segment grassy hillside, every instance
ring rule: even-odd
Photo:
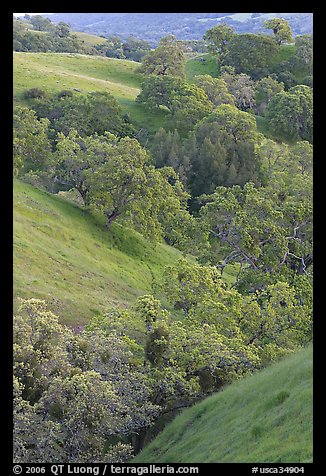
[[[101,37],[83,32],[79,32],[77,31],[72,33],[75,35],[86,44],[88,44],[92,46],[94,46],[102,44],[106,42],[106,38]]]
[[[39,87],[49,93],[59,92],[63,89],[76,88],[84,92],[98,90],[105,90],[111,93],[118,99],[132,100],[139,94],[141,77],[135,73],[138,63],[125,60],[119,60],[97,56],[92,56],[69,53],[34,53],[14,52],[14,93],[19,99],[26,88]]]
[[[142,77],[136,70],[140,64],[134,61],[69,53],[36,53],[14,52],[14,59],[13,63],[14,69],[14,97],[20,102],[24,102],[23,94],[25,90],[37,87],[50,94],[58,93],[64,89],[77,89],[84,93],[95,91],[106,91],[112,94],[119,103],[125,113],[130,113],[131,119],[137,125],[146,129],[151,133],[155,133],[164,123],[166,113],[163,109],[155,111],[149,111],[135,101],[141,87]],[[217,76],[218,72],[215,62],[210,55],[203,55],[204,61],[200,61],[196,58],[188,60],[186,64],[186,77],[190,82],[195,75],[206,74]],[[83,33],[77,33],[85,36],[85,42],[92,41],[91,35]],[[104,38],[94,37],[99,39],[104,41]]]
[[[173,262],[181,254],[176,250],[161,243],[155,248],[138,234],[114,224],[109,232],[105,227],[103,218],[92,215],[82,208],[61,198],[36,189],[29,185],[15,180],[14,187],[14,298],[21,297],[25,298],[34,297],[47,300],[51,309],[59,315],[65,324],[78,325],[85,324],[94,315],[115,305],[125,306],[133,302],[139,295],[151,292],[153,280],[159,276],[164,266]]]
[[[132,461],[136,463],[194,463],[207,462],[288,463],[312,462],[312,347],[310,346],[249,377],[234,383],[179,415],[162,433]]]
[[[50,94],[57,93],[65,89],[77,89],[84,93],[95,91],[106,91],[112,94],[119,103],[124,113],[129,113],[132,121],[140,128],[146,128],[151,134],[156,132],[160,127],[164,127],[166,112],[162,109],[154,111],[149,111],[135,101],[141,87],[142,77],[137,71],[139,63],[131,61],[97,56],[92,56],[68,53],[36,53],[14,52],[14,97],[20,102],[24,102],[23,94],[25,90],[36,87],[42,89]],[[211,55],[203,55],[190,59],[186,62],[185,71],[187,81],[192,82],[194,75],[209,74],[216,78],[219,74],[216,62]],[[294,52],[294,45],[283,45],[279,56],[274,64],[288,59]],[[263,118],[259,118],[257,122],[258,131],[266,135],[270,135],[267,130]],[[298,78],[305,75],[300,71],[294,71]]]
[[[219,71],[217,65],[216,59],[212,55],[208,54],[203,54],[203,55],[192,58],[187,61],[185,65],[185,72],[187,81],[192,82],[194,76],[199,75],[205,75],[207,74],[213,77],[219,77]]]
[[[275,67],[281,63],[291,60],[291,59],[296,53],[296,46],[293,44],[285,44],[283,45],[282,45],[273,61],[272,66]],[[307,72],[303,69],[297,66],[293,68],[292,68],[291,72],[294,76],[298,83],[301,83],[303,79],[307,76]]]
[[[121,60],[97,56],[92,56],[68,53],[36,53],[14,52],[14,95],[18,101],[23,102],[23,94],[25,90],[35,87],[40,88],[50,94],[57,93],[64,89],[77,89],[84,93],[95,91],[106,91],[112,94],[119,103],[125,113],[129,112],[133,121],[153,133],[161,126],[165,116],[165,112],[161,110],[152,112],[147,110],[141,105],[134,102],[140,91],[142,76],[135,71],[139,63],[127,60]]]

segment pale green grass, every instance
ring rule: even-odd
[[[223,463],[299,463],[312,462],[312,345],[258,372],[226,387],[220,392],[184,411],[132,461],[136,463]]]
[[[14,52],[14,95],[18,101],[24,102],[23,95],[24,91],[31,88],[40,88],[50,95],[66,89],[77,89],[84,93],[96,91],[106,91],[113,95],[119,103],[124,113],[130,113],[132,121],[136,123],[136,126],[148,129],[153,134],[163,123],[166,115],[165,111],[148,111],[141,105],[136,103],[135,100],[140,91],[142,76],[135,71],[139,63],[127,60],[121,60],[110,58],[77,54],[47,53],[34,53]]]
[[[46,300],[54,312],[58,314],[62,322],[71,325],[81,325],[87,323],[94,315],[108,310],[116,306],[124,308],[133,304],[138,296],[150,293],[161,299],[163,306],[170,307],[165,297],[157,294],[156,285],[161,277],[165,266],[174,264],[183,255],[180,251],[162,243],[155,246],[133,230],[114,224],[108,230],[104,224],[104,216],[92,214],[87,210],[61,197],[44,192],[15,179],[14,184],[14,303],[15,310],[18,304],[17,298],[29,298],[34,297]],[[230,284],[234,281],[234,271],[231,266],[223,275],[223,279]],[[187,256],[192,263],[196,260],[192,257]]]
[[[284,61],[289,61],[296,53],[296,48],[295,44],[286,44],[282,45],[273,61],[273,66],[275,66]],[[291,68],[291,72],[294,76],[297,82],[300,84],[305,77],[306,77],[308,73],[303,69],[299,67]]]
[[[106,42],[106,38],[101,37],[91,34],[83,32],[73,31],[71,33],[88,45],[94,46],[102,44]],[[35,30],[32,28],[28,28],[29,31],[35,34],[44,34],[48,35],[49,33],[46,31],[41,31]]]
[[[208,54],[203,54],[198,56],[187,61],[185,65],[186,80],[189,82],[193,82],[194,76],[199,75],[205,75],[207,74],[213,77],[219,77],[219,72],[216,60],[212,55]]]
[[[14,52],[14,92],[17,96],[30,87],[40,87],[46,91],[51,92],[55,92],[72,86],[84,91],[93,90],[106,90],[119,97],[125,97],[133,99],[139,94],[141,77],[134,72],[139,63],[125,60],[118,60],[99,56],[95,56],[67,53],[34,53]]]
[[[63,323],[74,325],[85,324],[96,313],[103,312],[116,305],[124,307],[133,303],[137,296],[152,292],[153,279],[159,278],[165,265],[175,262],[182,253],[162,243],[154,247],[137,233],[115,224],[109,230],[105,228],[102,217],[94,216],[82,208],[59,197],[40,191],[29,185],[15,180],[14,187],[14,291],[15,307],[17,297],[27,298],[34,297],[46,300],[50,304],[50,308],[60,316]]]
[[[79,39],[92,46],[94,46],[102,44],[106,42],[106,38],[101,37],[87,33],[83,32],[73,31],[72,33],[78,37]]]

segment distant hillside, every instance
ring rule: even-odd
[[[90,45],[93,46],[99,45],[104,43],[106,40],[105,38],[90,34],[82,32],[76,32],[76,36],[85,43]]]
[[[249,377],[234,383],[217,393],[183,412],[131,462],[137,463],[240,463],[297,463],[312,462],[312,347],[310,346]]]
[[[179,39],[202,39],[206,30],[222,22],[234,26],[237,33],[268,33],[263,26],[264,20],[275,17],[285,18],[289,23],[295,35],[312,33],[313,25],[313,13],[308,13],[56,13],[52,14],[43,14],[55,22],[63,21],[69,24],[73,30],[104,36],[117,35],[123,39],[132,35],[150,42],[155,46],[160,38],[169,34],[173,34]]]

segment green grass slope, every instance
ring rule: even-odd
[[[109,230],[105,227],[103,216],[95,216],[77,205],[57,196],[39,190],[27,184],[15,180],[14,187],[14,294],[15,308],[18,304],[17,297],[26,298],[34,297],[46,300],[53,312],[57,313],[63,323],[76,326],[85,324],[95,315],[117,305],[122,307],[133,303],[137,296],[152,292],[153,281],[160,276],[164,266],[173,263],[182,253],[166,245],[160,244],[154,247],[139,234],[116,224]]]
[[[219,77],[219,72],[216,60],[212,55],[208,54],[202,54],[188,60],[185,65],[185,70],[186,80],[191,83],[196,75],[210,75],[213,77]]]
[[[252,375],[230,385],[222,391],[208,398],[183,412],[132,461],[136,463],[203,463],[207,462],[220,463],[224,462],[271,463],[295,463],[312,462],[312,345]]]
[[[17,101],[24,102],[24,91],[31,88],[39,88],[51,95],[66,89],[77,89],[84,93],[96,91],[106,91],[113,95],[120,105],[124,113],[130,113],[131,119],[140,127],[145,128],[154,133],[162,124],[166,115],[164,110],[152,111],[146,110],[143,105],[137,104],[135,100],[141,89],[142,76],[136,70],[140,63],[134,61],[69,53],[36,53],[14,52],[13,67],[13,85],[14,95]]]
[[[74,31],[73,34],[75,35],[86,44],[88,44],[92,46],[100,45],[105,43],[107,39],[102,37],[101,37],[91,34],[83,32]]]
[[[126,60],[119,60],[98,56],[94,56],[71,53],[50,53],[14,52],[14,94],[19,95],[23,90],[33,87],[39,87],[49,92],[55,92],[71,86],[86,91],[91,90],[106,89],[114,95],[118,97],[126,97],[133,98],[138,94],[141,80],[140,76],[135,73],[138,63]]]
[[[37,87],[50,94],[57,93],[65,89],[77,89],[84,93],[95,91],[106,91],[112,94],[120,104],[124,113],[129,113],[132,120],[139,128],[145,128],[151,133],[155,133],[159,128],[165,126],[166,111],[160,109],[153,111],[149,111],[142,105],[134,102],[140,91],[143,78],[137,71],[139,63],[132,61],[98,56],[84,55],[72,53],[48,53],[14,52],[13,67],[13,83],[14,95],[17,101],[24,102],[24,90]],[[210,74],[214,77],[220,76],[215,59],[209,54],[203,54],[191,58],[186,61],[185,68],[186,80],[192,82],[196,75]],[[279,54],[275,59],[274,66],[281,62],[290,58],[295,52],[295,45],[283,45]],[[98,42],[106,39],[83,33],[78,33],[85,36],[84,42]],[[293,71],[298,80],[307,75],[300,71]],[[260,120],[258,127],[260,132],[265,133],[265,127]]]

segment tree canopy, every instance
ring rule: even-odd
[[[67,135],[71,129],[77,130],[80,135],[85,136],[90,135],[95,133],[102,134],[107,131],[116,134],[123,135],[127,132],[132,133],[131,126],[124,121],[120,105],[110,93],[98,91],[86,94],[81,93],[75,94],[69,91],[44,99],[37,98],[30,101],[31,105],[37,113],[39,117],[45,117],[49,119],[51,126],[55,132],[62,132]]]
[[[290,27],[288,22],[284,19],[280,18],[275,18],[264,21],[264,28],[267,29],[271,29],[273,32],[274,37],[277,43],[280,45],[283,43],[288,43],[292,41],[292,31]]]
[[[184,52],[182,47],[174,35],[169,35],[161,39],[158,46],[147,54],[142,60],[142,64],[138,71],[147,75],[152,74],[159,76],[175,76],[184,79],[184,71],[185,59]]]
[[[122,138],[119,142],[109,147],[105,161],[93,170],[88,169],[85,173],[90,189],[90,204],[103,211],[106,217],[108,227],[118,217],[130,222],[145,235],[154,240],[162,236],[164,225],[175,212],[186,206],[187,195],[172,168],[155,169],[150,163],[149,155],[140,145],[136,139]]]
[[[31,170],[36,170],[45,169],[48,164],[51,153],[51,145],[48,137],[49,119],[38,119],[34,111],[24,106],[17,105],[14,110],[13,121],[13,156],[14,174],[17,175],[20,173],[24,174]]]
[[[234,67],[236,73],[244,73],[249,75],[253,78],[257,79],[265,75],[266,71],[268,72],[279,49],[279,45],[271,38],[265,35],[261,35],[247,33],[241,34],[233,35],[228,44],[227,52],[223,63]]]
[[[235,33],[234,28],[229,26],[224,23],[221,23],[206,31],[204,35],[204,39],[207,43],[208,51],[214,55],[219,63],[223,61],[227,52],[228,44],[230,40],[231,40]]]
[[[305,139],[312,143],[313,137],[313,97],[312,88],[305,85],[299,85],[288,89],[290,90],[277,93],[270,101],[266,109],[266,116],[269,122],[269,127],[279,133],[289,137],[293,140]]]

